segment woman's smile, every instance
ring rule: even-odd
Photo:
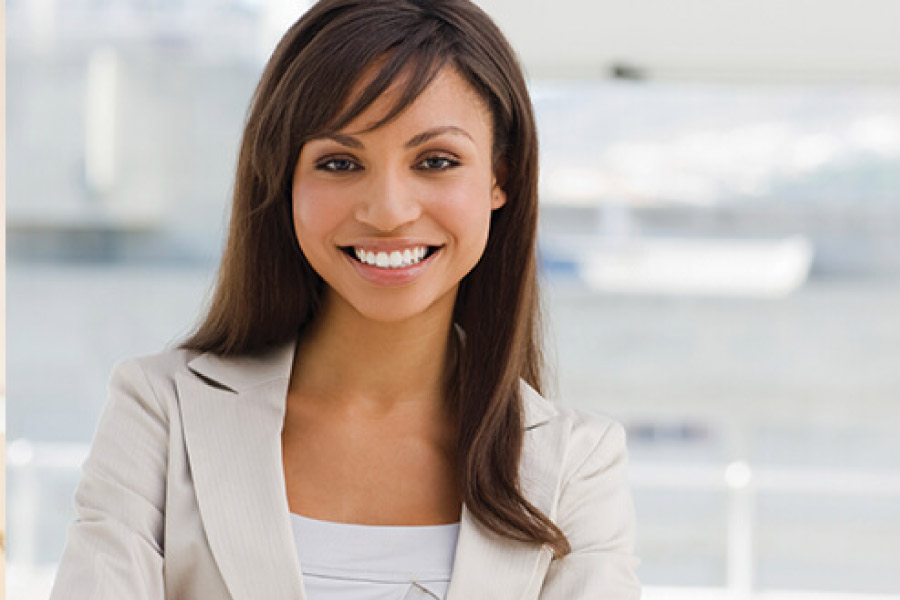
[[[378,249],[371,246],[350,246],[342,248],[347,257],[353,264],[360,276],[368,282],[377,285],[389,286],[406,284],[416,280],[424,271],[430,267],[442,247],[424,245],[404,246],[394,245],[394,249]]]
[[[364,264],[386,269],[392,269],[405,268],[419,263],[436,252],[441,247],[424,243],[410,243],[398,241],[380,241],[372,243],[358,243],[341,247],[342,251]]]

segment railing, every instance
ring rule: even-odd
[[[820,592],[755,592],[754,577],[754,520],[756,495],[761,492],[799,495],[812,494],[825,494],[833,496],[893,497],[900,500],[900,471],[864,471],[827,468],[789,468],[769,467],[754,469],[744,461],[733,461],[724,468],[670,464],[660,465],[635,463],[630,465],[629,472],[633,489],[640,490],[727,491],[727,565],[726,588],[718,591],[708,590],[713,596],[706,596],[696,589],[691,594],[673,589],[645,595],[646,600],[661,598],[697,598],[764,599],[768,600],[816,598],[839,600],[872,600],[884,598],[900,599],[900,595],[842,594],[828,594]]]
[[[635,491],[646,490],[727,492],[727,575],[725,588],[645,587],[643,598],[649,600],[900,600],[900,593],[891,595],[758,590],[754,586],[754,511],[756,495],[760,492],[786,494],[825,494],[833,496],[888,497],[900,499],[900,472],[884,470],[867,471],[813,468],[753,468],[743,461],[735,461],[723,468],[633,462],[629,467],[631,483]],[[11,597],[36,600],[46,598],[56,565],[39,565],[37,560],[36,535],[39,520],[40,471],[75,471],[80,469],[89,449],[85,444],[32,443],[21,438],[10,443],[7,450],[7,467],[18,483],[8,498],[9,516],[15,520],[17,533],[9,541],[9,553],[16,561],[9,564],[9,585]],[[14,594],[15,589],[30,591]]]

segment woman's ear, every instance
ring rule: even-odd
[[[504,206],[507,200],[506,192],[503,187],[506,180],[506,170],[504,161],[500,160],[494,171],[494,176],[492,181],[491,200],[491,209],[494,210]]]
[[[491,196],[491,209],[494,210],[499,208],[505,205],[506,201],[506,194],[502,187],[495,181],[492,189]]]

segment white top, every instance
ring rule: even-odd
[[[372,526],[322,521],[291,513],[291,518],[294,537],[303,576],[303,585],[308,600],[444,600],[449,586],[460,523],[430,526]]]

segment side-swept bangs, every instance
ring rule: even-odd
[[[259,134],[253,148],[261,172],[272,165],[272,160],[287,162],[282,168],[292,168],[304,143],[310,139],[339,131],[361,114],[392,85],[399,84],[401,92],[390,110],[368,129],[377,129],[393,119],[409,106],[427,87],[452,55],[452,38],[440,30],[450,26],[437,20],[425,20],[414,6],[398,7],[396,3],[370,1],[351,7],[336,8],[319,17],[326,21],[322,27],[306,27],[315,33],[298,53],[289,31],[273,56],[274,71],[283,73],[271,85],[271,93],[260,90],[256,97],[259,118]],[[302,30],[306,20],[316,21],[315,7],[293,27]],[[279,139],[291,149],[287,154],[282,144],[271,144],[274,139]]]

